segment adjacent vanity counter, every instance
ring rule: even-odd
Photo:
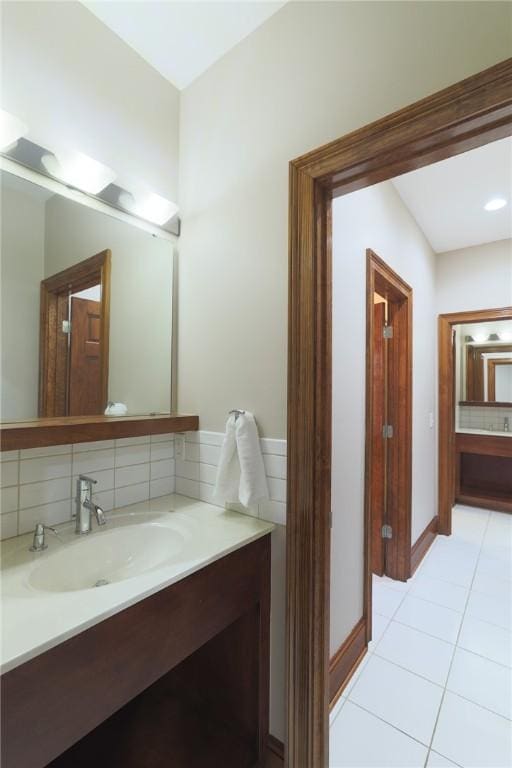
[[[33,535],[26,535],[2,542],[2,612],[1,673],[5,673],[94,625],[271,532],[275,526],[267,522],[178,495],[170,495],[108,512],[108,525],[85,536],[75,536],[74,521],[57,526],[58,536],[46,531],[47,550],[35,553],[29,552]]]
[[[496,436],[503,437],[512,437],[512,432],[508,431],[493,430],[487,429],[457,428],[457,434],[463,434],[484,435],[490,437]]]
[[[458,502],[512,513],[512,442],[510,433],[478,429],[459,429],[455,436],[455,497]]]

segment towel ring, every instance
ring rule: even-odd
[[[232,409],[234,410],[230,410],[229,413],[230,415],[234,413],[235,415],[235,422],[236,422],[239,416],[246,413],[245,412],[244,410],[236,409]]]

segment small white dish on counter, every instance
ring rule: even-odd
[[[275,526],[262,520],[178,495],[170,495],[126,507],[107,513],[107,525],[83,536],[76,536],[74,520],[57,526],[57,535],[47,530],[46,537],[47,550],[31,553],[32,533],[2,542],[1,581],[2,634],[1,651],[1,673],[6,672],[125,608],[174,583],[228,554],[271,532]]]

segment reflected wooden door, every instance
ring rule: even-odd
[[[69,386],[69,416],[100,414],[103,410],[101,372],[101,342],[100,338],[101,326],[101,305],[98,301],[72,297],[71,302],[71,332]]]

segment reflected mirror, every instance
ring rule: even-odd
[[[498,321],[496,322],[455,326],[457,355],[457,390],[459,394],[459,405],[512,405],[512,321]]]
[[[133,225],[2,170],[1,175],[1,419],[5,422],[47,417],[94,415],[103,413],[109,401],[125,404],[128,414],[169,413],[171,405],[171,358],[173,244],[169,239],[158,237]]]

